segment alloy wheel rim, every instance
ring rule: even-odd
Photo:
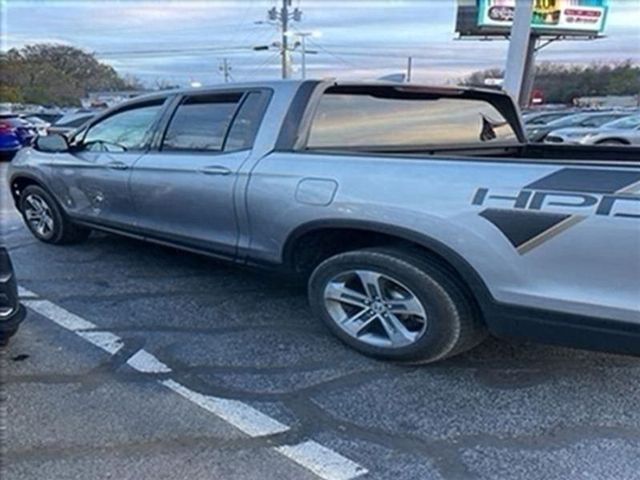
[[[51,237],[53,234],[55,223],[51,209],[46,201],[38,195],[34,194],[29,194],[25,199],[25,217],[34,232],[39,236],[46,239]]]
[[[410,289],[391,276],[367,269],[359,269],[341,273],[333,277],[327,284],[324,290],[324,306],[334,322],[351,337],[372,346],[390,348],[400,348],[408,346],[416,342],[424,335],[427,325],[427,315],[423,304]]]

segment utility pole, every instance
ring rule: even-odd
[[[408,57],[407,66],[406,83],[410,83],[412,78],[412,57],[410,56]]]
[[[228,83],[230,78],[231,67],[228,62],[227,58],[223,58],[222,64],[219,67],[219,71],[223,72],[224,80],[225,83]]]
[[[290,70],[290,58],[288,46],[288,25],[289,15],[288,8],[291,4],[291,0],[282,0],[282,6],[280,18],[281,18],[281,33],[282,31],[281,41],[282,74],[282,78],[285,79],[289,78]]]
[[[289,10],[293,0],[282,0],[282,6],[279,13],[275,7],[268,11],[268,19],[273,22],[277,22],[280,27],[281,33],[280,49],[282,68],[282,78],[286,79],[290,77],[291,67],[291,61],[289,43],[289,21],[292,20],[297,22],[301,20],[302,16],[302,12],[296,7],[291,13]]]
[[[533,0],[516,0],[514,19],[511,29],[505,74],[504,85],[505,91],[510,94],[514,101],[523,106],[528,103],[526,88],[527,78],[533,74],[532,68],[533,64],[533,56],[535,52],[535,39],[532,39],[531,26],[533,11]]]

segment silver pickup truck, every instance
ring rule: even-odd
[[[417,362],[435,361],[465,351],[480,342],[487,334],[639,355],[640,351],[640,150],[630,147],[588,147],[527,144],[518,112],[508,96],[494,91],[371,83],[306,82],[264,82],[158,93],[125,103],[98,116],[68,138],[54,135],[39,138],[34,147],[21,151],[12,163],[9,178],[12,195],[31,232],[43,242],[58,244],[84,241],[95,228],[248,264],[282,268],[307,281],[311,309],[340,339],[363,353],[387,359]]]

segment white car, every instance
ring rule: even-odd
[[[599,128],[569,128],[556,130],[550,133],[545,139],[545,143],[557,143],[587,145],[640,145],[640,114],[636,114],[607,123]]]
[[[42,136],[47,134],[47,132],[51,125],[50,123],[42,119],[36,115],[29,115],[24,118],[29,122],[35,127],[38,134]]]

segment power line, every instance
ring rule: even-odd
[[[191,47],[168,49],[127,50],[99,52],[94,52],[96,56],[103,57],[131,56],[140,55],[166,54],[177,53],[187,53],[210,52],[221,52],[237,50],[241,51],[244,50],[253,50],[253,46],[243,45],[238,45],[231,47]]]
[[[360,66],[353,64],[353,63],[330,51],[320,44],[315,41],[310,39],[309,42],[314,46],[323,52],[327,54],[341,62],[350,67],[361,68]]]
[[[279,56],[280,56],[280,52],[276,52],[271,55],[264,61],[256,67],[253,69],[257,70],[255,74],[260,74],[264,71],[266,66]]]

